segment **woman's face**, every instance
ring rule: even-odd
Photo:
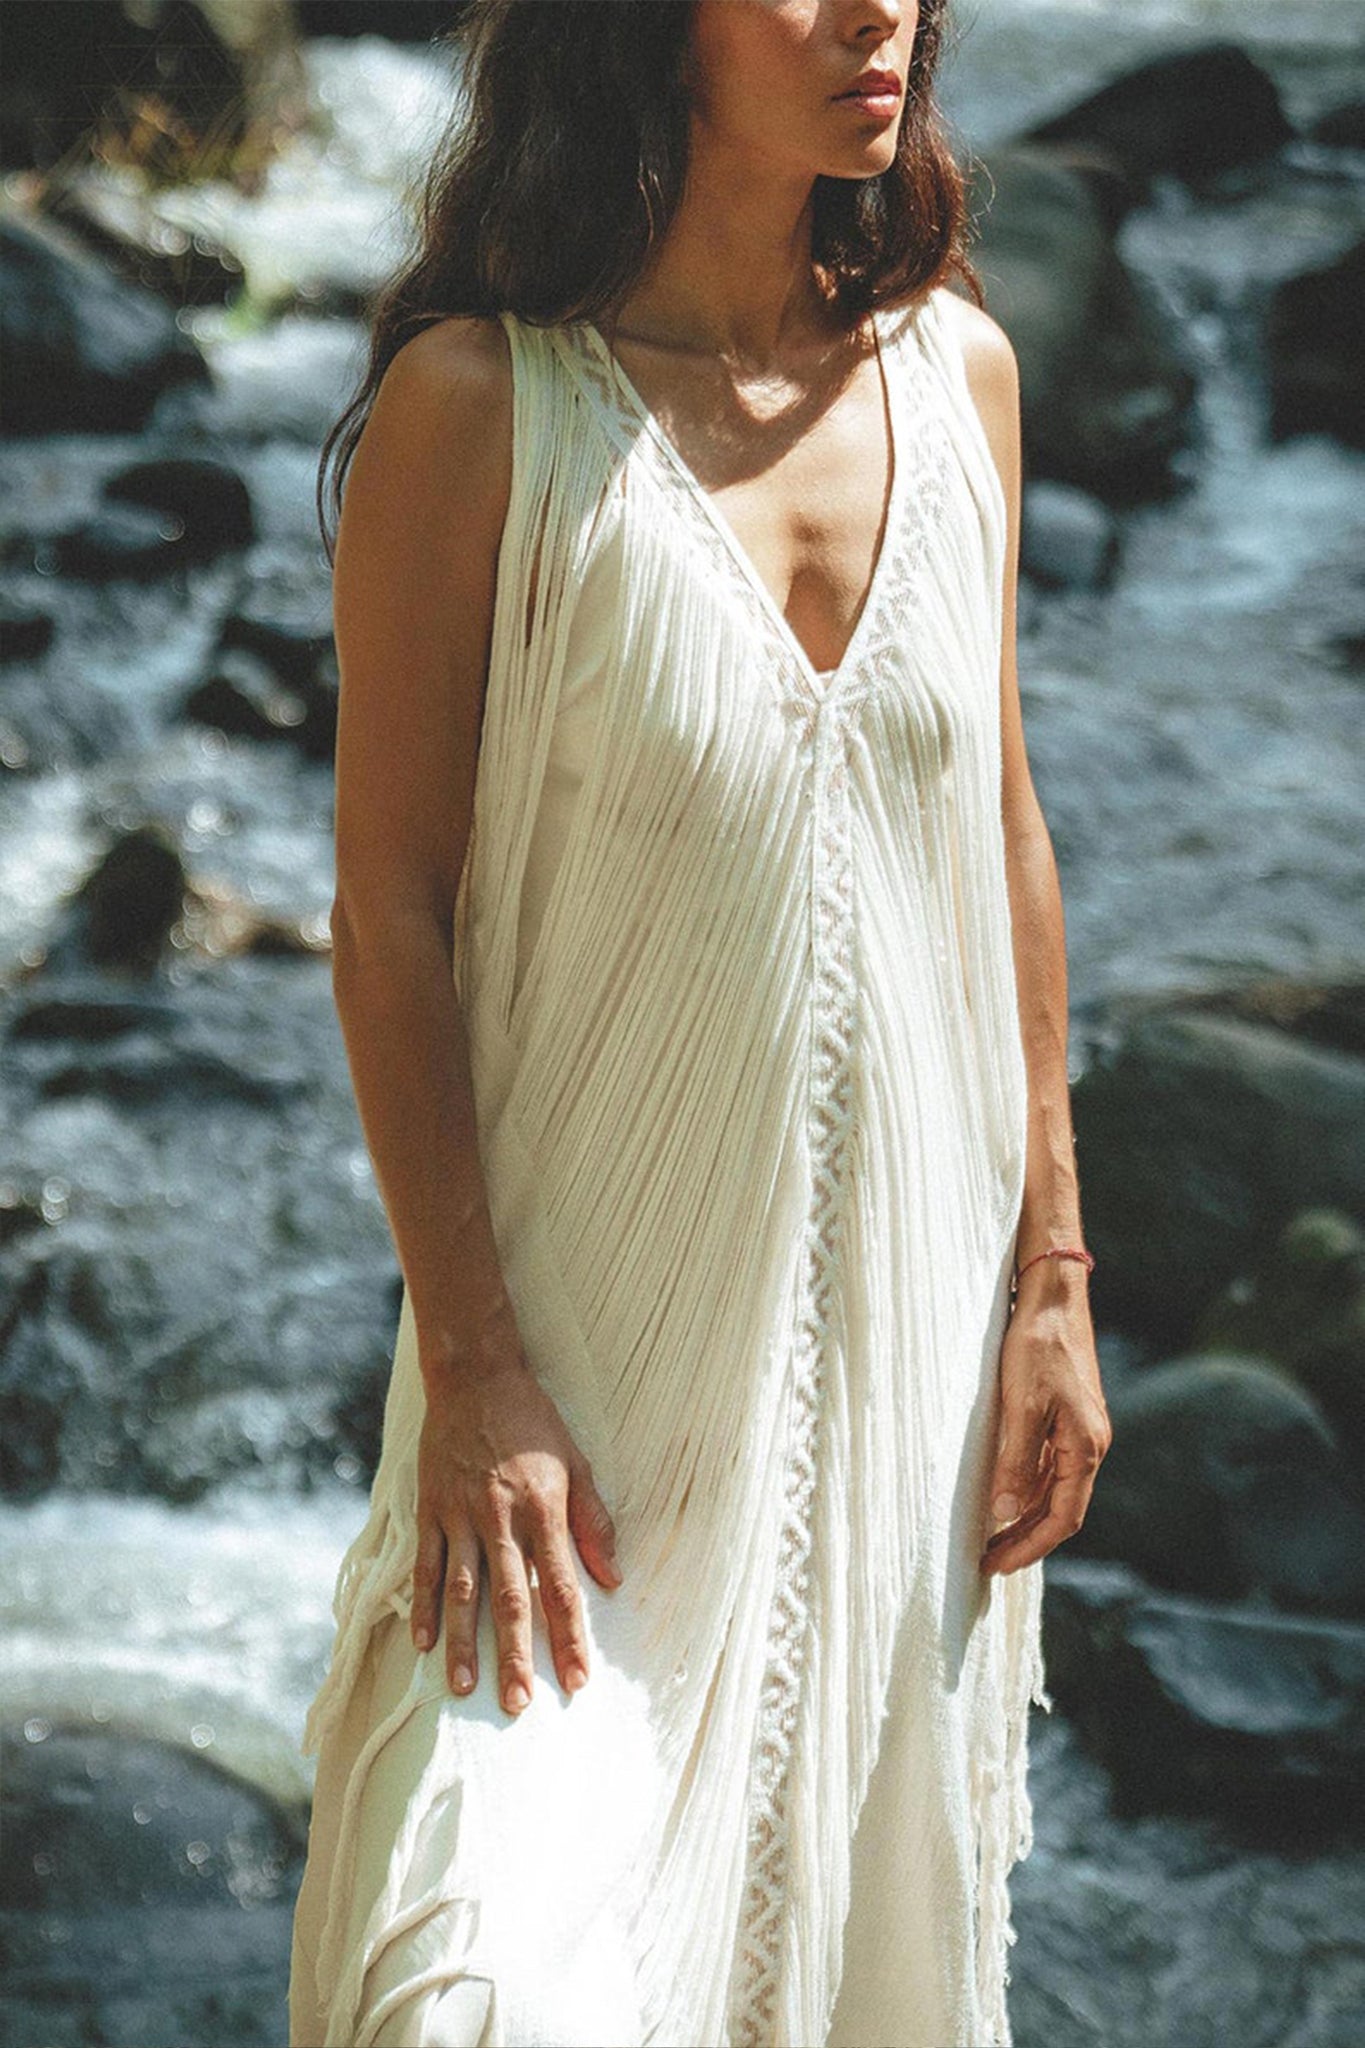
[[[690,45],[693,121],[702,141],[708,134],[731,149],[752,152],[757,162],[786,166],[802,174],[860,178],[881,174],[894,160],[910,56],[919,16],[918,0],[696,0]],[[894,75],[892,95],[866,105],[841,97],[859,75],[874,68]]]

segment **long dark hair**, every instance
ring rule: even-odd
[[[461,71],[462,101],[427,170],[419,204],[417,252],[370,299],[370,355],[359,388],[324,440],[318,467],[316,508],[329,563],[346,472],[386,368],[413,332],[455,314],[513,312],[532,323],[597,318],[630,290],[654,244],[665,235],[684,191],[690,128],[687,77],[694,0],[467,0],[459,22],[443,40]],[[907,304],[956,273],[979,305],[984,294],[969,258],[966,186],[932,90],[945,36],[948,0],[921,0],[895,160],[883,174],[863,180],[815,177],[811,256],[836,304],[852,321],[875,306]]]

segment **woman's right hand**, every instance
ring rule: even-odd
[[[427,1404],[418,1447],[417,1550],[411,1618],[413,1641],[420,1651],[436,1641],[444,1598],[447,1678],[454,1693],[468,1694],[477,1682],[477,1629],[482,1557],[486,1557],[498,1652],[498,1692],[506,1711],[518,1714],[529,1701],[533,1679],[529,1561],[534,1561],[557,1674],[566,1691],[578,1690],[589,1675],[582,1606],[570,1537],[596,1580],[609,1589],[621,1583],[612,1519],[596,1488],[588,1461],[573,1441],[560,1415],[512,1339],[500,1346],[496,1364],[470,1357],[458,1369],[426,1378]]]

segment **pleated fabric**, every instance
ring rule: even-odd
[[[1042,1563],[996,1578],[979,1572],[998,1423],[998,1364],[1023,1187],[1027,1102],[1003,850],[999,713],[1005,503],[941,291],[874,317],[893,438],[893,477],[877,569],[843,662],[816,672],[734,534],[589,321],[538,326],[505,312],[514,379],[514,475],[500,555],[471,844],[456,906],[455,976],[469,1035],[483,1165],[500,1259],[527,1356],[587,1456],[616,1523],[624,1584],[603,1592],[578,1560],[593,1675],[577,1696],[559,1692],[537,1601],[534,1699],[515,1720],[496,1703],[496,1644],[484,1592],[476,1694],[447,1691],[443,1638],[424,1656],[410,1646],[416,1451],[425,1398],[404,1294],[369,1512],[337,1575],[333,1656],[303,1731],[319,1772],[291,1977],[292,2048],[580,2042],[646,2048],[972,2048],[1008,2043],[1009,1870],[1031,1845],[1027,1728],[1030,1703],[1049,1707],[1040,1647]]]

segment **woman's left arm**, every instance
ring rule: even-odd
[[[996,321],[966,300],[956,300],[968,380],[1002,482],[1007,511],[1001,669],[1002,815],[1022,1042],[1028,1079],[1027,1150],[1016,1259],[1020,1267],[1049,1246],[1083,1246],[1068,1075],[1068,991],[1063,908],[1055,856],[1027,760],[1018,680],[1016,626],[1022,471],[1018,366],[1011,343]],[[1081,1261],[1043,1258],[1023,1271],[1001,1351],[1001,1432],[988,1494],[995,1522],[1009,1525],[990,1538],[981,1562],[983,1570],[1013,1571],[1037,1560],[1081,1526],[1111,1434],[1089,1309],[1087,1268]]]

